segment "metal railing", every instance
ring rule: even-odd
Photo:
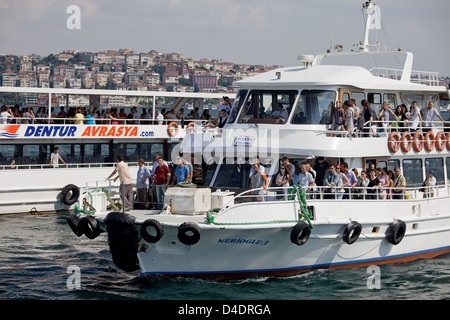
[[[433,72],[412,70],[411,73],[410,82],[414,83],[423,84],[429,86],[440,86],[438,72]],[[403,72],[403,70],[399,69],[385,68],[375,67],[369,70],[374,76],[396,80],[400,80]]]

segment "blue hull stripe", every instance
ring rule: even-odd
[[[287,268],[271,269],[233,270],[217,271],[199,271],[191,272],[187,271],[171,272],[149,272],[141,273],[142,276],[149,275],[168,275],[175,274],[180,275],[187,274],[185,275],[194,274],[211,274],[252,273],[258,273],[273,272],[293,270],[300,269],[322,268],[326,267],[344,265],[349,264],[349,265],[361,263],[365,263],[373,261],[388,260],[408,256],[418,255],[435,251],[446,250],[450,250],[450,246],[443,247],[431,249],[410,253],[370,259],[355,260],[348,262],[342,262],[323,264],[318,264],[312,265],[291,267]]]

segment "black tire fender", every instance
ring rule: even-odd
[[[186,245],[193,245],[197,243],[200,239],[200,229],[197,224],[196,224],[192,222],[185,222],[179,226],[177,236],[180,242]]]
[[[79,220],[79,227],[82,231],[85,236],[90,239],[94,239],[104,232],[101,228],[98,222],[93,216],[88,215],[83,217]]]
[[[390,224],[386,232],[386,240],[390,243],[394,245],[398,244],[402,241],[404,236],[406,232],[406,223],[400,219],[396,219],[395,221]]]
[[[299,221],[293,228],[290,234],[290,238],[291,242],[299,246],[305,244],[308,240],[311,234],[311,229],[309,225],[305,222],[303,221]]]
[[[77,214],[71,214],[66,220],[69,226],[74,233],[75,235],[79,237],[83,235],[83,232],[79,226],[80,218]]]
[[[357,241],[361,233],[362,229],[362,225],[355,221],[351,221],[345,228],[345,229],[343,233],[343,241],[347,243],[348,244],[352,244]]]
[[[70,206],[71,205],[75,203],[78,199],[80,195],[80,190],[77,186],[73,184],[69,184],[64,187],[61,192],[61,201],[65,204]]]
[[[146,219],[142,224],[140,228],[140,233],[142,238],[149,243],[156,243],[161,239],[164,234],[164,230],[162,224],[158,221],[154,219]],[[156,233],[156,235],[151,235],[146,229],[150,227],[153,228]]]

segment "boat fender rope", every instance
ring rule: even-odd
[[[193,245],[197,243],[200,239],[200,229],[197,224],[196,224],[192,222],[185,222],[179,226],[177,236],[180,242],[186,245]]]
[[[146,241],[150,243],[156,243],[161,239],[164,234],[164,230],[162,224],[158,221],[154,219],[146,219],[142,224],[140,228],[140,233],[142,238]],[[154,229],[156,233],[156,235],[154,235],[150,234],[147,230],[149,227]]]
[[[305,244],[308,240],[311,234],[311,229],[307,223],[303,221],[299,221],[292,229],[291,231],[290,238],[291,242],[299,246]]]
[[[71,205],[75,203],[78,199],[80,195],[80,191],[78,187],[77,186],[73,184],[69,184],[64,187],[61,192],[61,199],[63,203],[67,205]]]
[[[395,245],[399,244],[402,240],[405,234],[406,230],[406,226],[405,222],[399,219],[396,219],[395,221],[390,224],[386,232],[386,240],[390,243],[394,245]]]
[[[343,233],[343,241],[348,244],[352,244],[357,241],[360,235],[362,230],[362,225],[355,221],[351,221],[345,228],[344,232]]]

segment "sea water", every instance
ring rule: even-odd
[[[105,232],[94,240],[76,236],[66,223],[67,214],[47,214],[43,215],[8,215],[0,216],[0,300],[7,300],[186,300],[358,300],[435,300],[448,299],[450,295],[450,254],[431,259],[397,264],[379,266],[374,269],[360,268],[333,270],[317,270],[289,277],[258,277],[239,280],[226,280],[216,281],[179,278],[171,279],[153,279],[141,277],[138,273],[128,273],[117,268],[112,261]]]

